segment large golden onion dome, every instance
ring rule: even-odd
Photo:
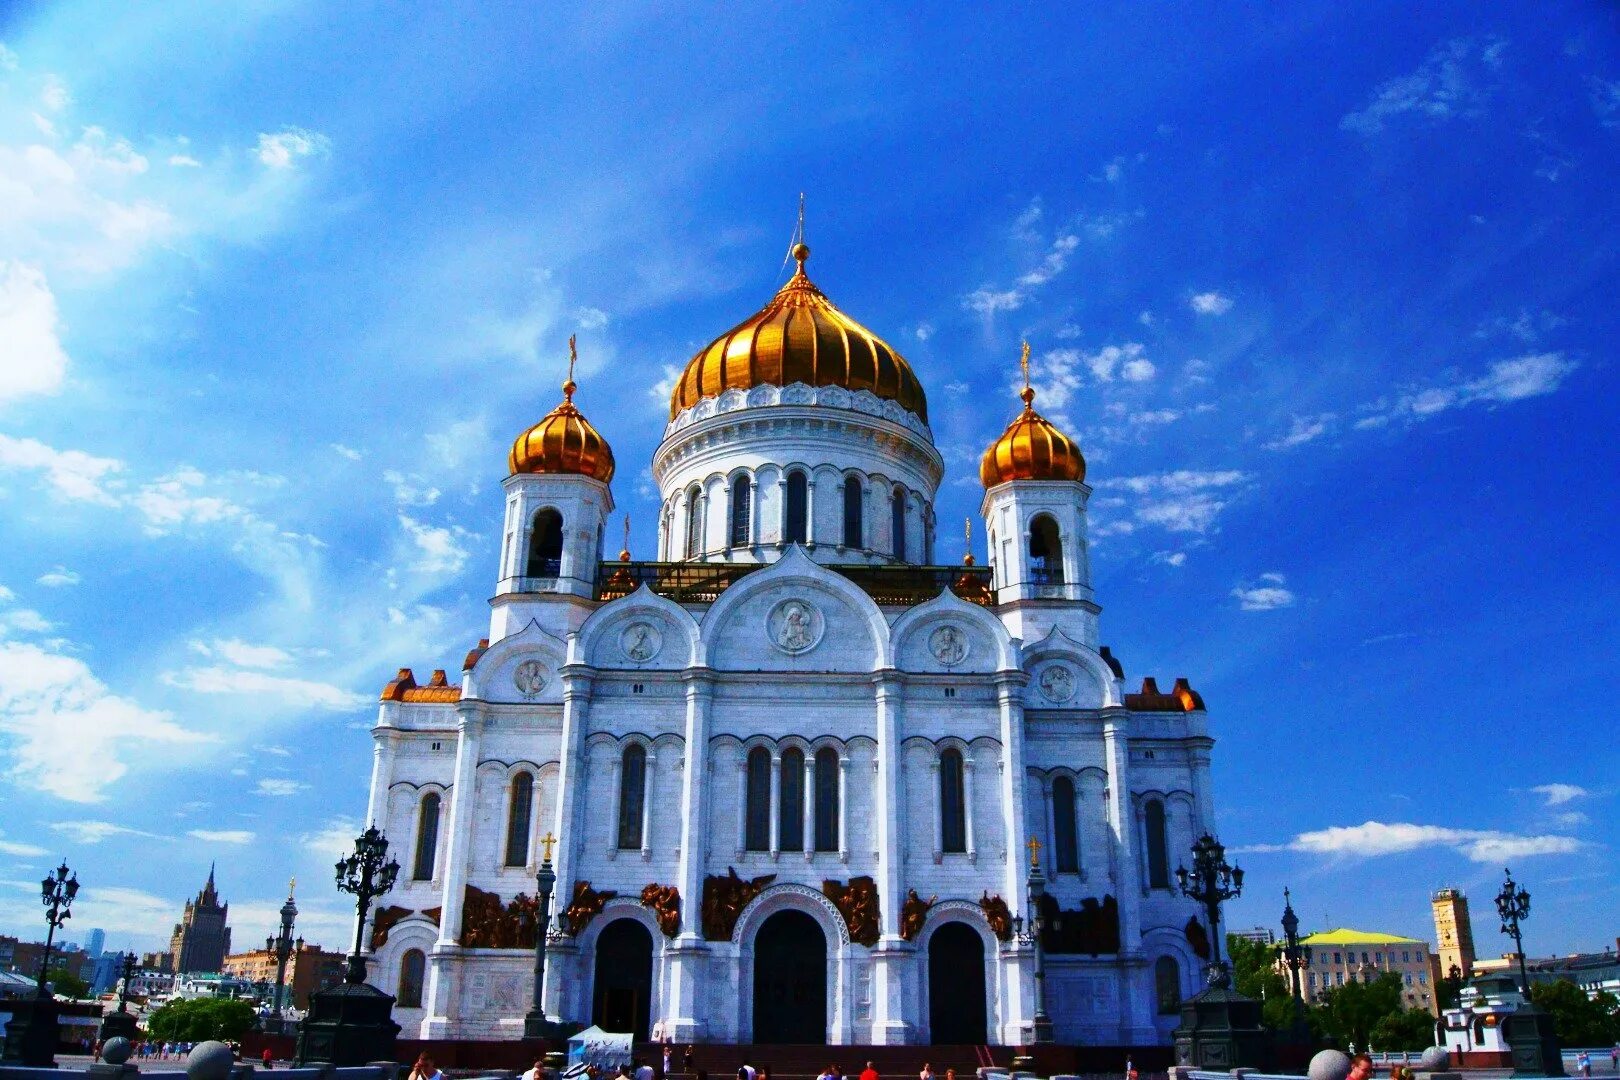
[[[571,401],[577,385],[571,376],[575,359],[574,340],[570,337],[570,377],[563,383],[564,401],[516,439],[509,454],[510,474],[574,474],[588,476],[606,484],[615,472],[615,462],[610,446]]]
[[[1032,404],[1037,392],[1028,384],[1028,346],[1026,342],[1022,361],[1025,373],[1025,386],[1020,395],[1024,403],[1023,411],[986,450],[981,461],[980,478],[985,489],[1013,480],[1084,481],[1086,466],[1078,444],[1037,413]]]
[[[810,251],[801,241],[791,251],[799,266],[793,276],[760,311],[714,341],[691,358],[672,394],[670,418],[701,401],[730,389],[747,389],[760,385],[787,386],[798,382],[812,386],[839,386],[853,391],[866,390],[883,399],[892,400],[927,422],[927,405],[922,385],[906,361],[890,346],[835,307],[807,277],[804,266]]]

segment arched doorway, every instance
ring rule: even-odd
[[[821,928],[812,916],[798,910],[784,910],[770,916],[764,923],[754,940],[754,1020],[753,1041],[757,1044],[789,1043],[825,1044],[827,1027],[826,1002],[827,939]]]
[[[930,1038],[935,1044],[980,1045],[988,1043],[984,945],[981,937],[973,928],[963,922],[950,922],[939,927],[928,942]]]
[[[639,921],[622,917],[608,924],[597,938],[595,949],[595,970],[592,1023],[606,1031],[634,1034],[637,1039],[646,1039],[649,1033],[652,974],[652,936]]]

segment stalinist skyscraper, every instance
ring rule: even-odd
[[[227,925],[228,905],[220,903],[215,884],[214,868],[211,864],[207,882],[195,899],[185,904],[181,922],[175,925],[171,938],[170,949],[176,973],[216,972],[221,970],[224,958],[230,952],[230,931]]]

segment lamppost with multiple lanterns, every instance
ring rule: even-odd
[[[1051,1043],[1054,1039],[1053,1025],[1046,1009],[1043,933],[1046,927],[1042,911],[1042,901],[1045,894],[1045,881],[1039,862],[1040,841],[1032,837],[1027,844],[1030,854],[1030,868],[1027,883],[1029,917],[1027,933],[1023,916],[1013,917],[1013,928],[1017,939],[1021,944],[1032,945],[1034,950],[1034,970],[1035,1010],[1032,1041],[1036,1043]]]
[[[1231,983],[1231,972],[1221,955],[1219,935],[1219,909],[1223,902],[1241,895],[1244,871],[1227,863],[1223,845],[1206,833],[1195,842],[1192,849],[1193,865],[1191,872],[1183,865],[1178,865],[1176,875],[1180,893],[1204,906],[1212,951],[1206,979],[1211,987],[1228,988]]]
[[[1520,975],[1521,991],[1528,997],[1530,990],[1525,957],[1522,944],[1521,922],[1528,918],[1530,911],[1530,894],[1513,880],[1510,869],[1504,869],[1505,880],[1502,890],[1494,899],[1501,921],[1501,932],[1511,937],[1515,943]]]
[[[380,830],[373,826],[368,828],[356,839],[354,853],[336,863],[336,882],[338,889],[356,896],[357,917],[353,951],[348,959],[345,981],[350,984],[364,984],[366,973],[366,962],[362,952],[364,928],[372,901],[393,890],[400,868],[396,860],[383,861],[387,858],[388,842]]]
[[[71,917],[70,909],[80,887],[75,874],[71,876],[65,860],[56,870],[42,879],[42,900],[46,910],[48,930],[37,980],[37,997],[44,998],[51,996],[47,988],[49,966],[55,931],[63,926]]]
[[[287,963],[296,946],[301,945],[301,939],[295,940],[293,936],[294,923],[298,910],[293,898],[295,882],[289,881],[289,897],[280,910],[280,926],[278,935],[266,938],[266,950],[275,956],[277,963],[275,988],[272,1007],[272,1014],[277,1032],[282,1031],[283,1019],[283,998]]]

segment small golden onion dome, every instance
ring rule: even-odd
[[[573,474],[589,476],[604,483],[610,482],[615,470],[615,461],[609,445],[571,401],[577,386],[571,377],[563,385],[565,400],[515,440],[509,455],[510,474]]]
[[[811,250],[802,242],[793,245],[792,255],[799,265],[793,276],[761,310],[699,351],[688,363],[671,396],[671,418],[705,398],[715,397],[730,389],[747,389],[760,385],[840,386],[853,391],[865,390],[882,399],[892,400],[927,422],[927,404],[922,385],[907,362],[893,348],[839,310],[808,278],[804,269]]]
[[[1012,480],[1084,481],[1086,469],[1085,461],[1076,442],[1061,432],[1033,409],[1034,389],[1026,385],[1020,396],[1024,402],[1024,410],[986,450],[981,461],[980,479],[984,487],[989,488]]]

